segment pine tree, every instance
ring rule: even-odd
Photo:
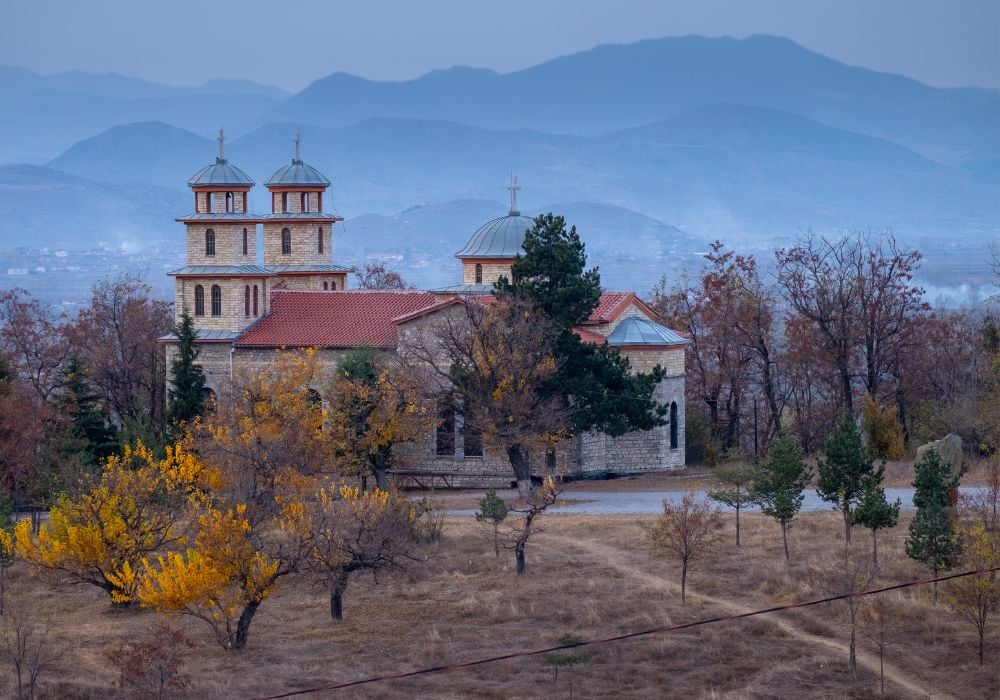
[[[926,452],[921,460],[915,465],[914,494],[914,504],[918,509],[910,525],[905,551],[909,557],[929,567],[935,576],[941,571],[954,566],[961,552],[961,545],[956,531],[952,509],[952,496],[958,485],[960,474],[952,474],[949,465],[942,460],[936,450],[931,449]],[[937,601],[937,585],[935,581],[933,600]]]
[[[901,500],[897,498],[895,502],[891,504],[887,501],[885,491],[881,486],[881,479],[872,474],[865,479],[863,493],[854,511],[852,518],[854,523],[872,530],[873,543],[873,565],[878,566],[877,530],[891,528],[897,525],[901,504]]]
[[[714,478],[722,483],[725,488],[711,491],[707,495],[712,499],[735,509],[736,515],[736,544],[740,547],[740,514],[742,509],[755,502],[749,488],[753,482],[756,474],[756,466],[745,464],[737,464],[718,468],[714,474]]]
[[[63,373],[60,391],[54,401],[55,407],[65,422],[63,434],[57,449],[63,458],[74,456],[78,457],[82,466],[91,467],[118,452],[119,446],[116,432],[107,412],[101,405],[100,398],[91,386],[85,368],[76,355],[70,357]]]
[[[851,542],[852,508],[863,493],[865,480],[871,476],[881,483],[885,464],[876,469],[873,461],[865,449],[857,426],[851,415],[845,415],[826,443],[826,459],[818,461],[819,479],[817,485],[817,493],[822,500],[835,504],[841,512],[844,522],[845,539],[847,544]]]
[[[586,270],[585,247],[573,226],[567,230],[564,218],[550,213],[536,218],[533,227],[526,232],[523,245],[524,255],[518,256],[512,267],[510,281],[502,277],[495,285],[498,295],[509,294],[529,301],[552,322],[553,344],[560,361],[558,370],[541,391],[561,397],[565,406],[572,406],[571,427],[577,433],[596,429],[615,437],[635,430],[648,430],[664,424],[667,408],[654,399],[653,392],[665,373],[658,365],[648,373],[632,373],[629,361],[614,348],[584,343],[572,328],[587,320],[600,302],[601,290],[599,269]]]
[[[474,514],[477,522],[488,524],[492,530],[496,558],[499,557],[500,547],[499,527],[507,517],[509,508],[506,502],[501,497],[496,495],[495,490],[490,489],[479,502],[480,510]]]
[[[755,502],[760,504],[763,513],[777,520],[781,528],[786,559],[790,560],[787,537],[787,532],[793,519],[801,508],[803,500],[803,491],[813,475],[804,460],[804,455],[800,446],[793,439],[782,437],[772,445],[768,460],[761,464],[751,485],[751,494]]]
[[[171,363],[172,385],[169,394],[169,404],[167,416],[168,424],[175,429],[200,415],[204,409],[205,393],[205,377],[200,365],[196,364],[199,352],[195,344],[197,334],[192,317],[184,310],[181,318],[174,328],[174,332],[178,340],[177,354]]]

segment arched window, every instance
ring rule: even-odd
[[[324,291],[328,290],[328,284],[325,280],[323,283],[323,289]]]
[[[309,196],[307,192],[302,192],[301,195],[300,211],[304,213],[309,212]]]
[[[244,302],[244,306],[245,316],[249,317],[251,313],[251,296],[250,285],[245,286]]]
[[[222,293],[220,285],[212,285],[211,290],[211,316],[222,316]]]
[[[248,241],[248,230],[245,226],[242,231],[243,254],[248,255],[249,248]]]
[[[225,207],[225,212],[229,213],[233,212],[233,192],[226,192]]]
[[[256,317],[259,315],[258,296],[258,286],[254,284],[253,289],[253,316]]]
[[[320,255],[324,253],[324,239],[323,228],[319,226],[317,236],[317,251]]]
[[[212,208],[213,192],[205,192],[205,212],[210,213],[212,212]]]
[[[288,212],[288,192],[281,192],[281,212]]]
[[[291,254],[291,234],[289,228],[283,228],[281,232],[281,251],[283,255],[287,255]]]
[[[205,256],[214,256],[216,248],[216,239],[214,230],[210,228],[205,231]]]
[[[676,402],[671,402],[669,415],[670,427],[670,449],[677,449],[679,445],[678,422],[678,407]]]
[[[195,310],[194,312],[196,316],[205,316],[205,300],[204,289],[202,285],[196,285],[194,293],[195,301]]]
[[[335,280],[330,282],[330,289],[334,291],[337,289],[337,284]]]
[[[475,266],[475,284],[483,284],[483,269],[482,264],[477,263]]]

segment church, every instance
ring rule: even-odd
[[[186,229],[186,266],[168,273],[175,281],[175,317],[186,311],[195,321],[200,362],[209,389],[223,401],[235,372],[251,371],[272,361],[276,352],[297,348],[316,348],[324,370],[333,370],[350,349],[367,346],[392,354],[406,335],[419,332],[457,302],[492,293],[494,283],[509,272],[533,221],[516,210],[517,179],[512,180],[510,213],[481,225],[456,255],[461,265],[461,281],[453,286],[427,291],[349,290],[348,276],[353,269],[333,264],[333,230],[340,218],[324,211],[324,197],[329,205],[330,180],[301,159],[300,140],[296,134],[294,158],[264,181],[270,212],[260,215],[247,209],[254,181],[225,157],[223,132],[219,132],[219,156],[187,181],[193,195],[193,212],[177,219]],[[605,291],[590,318],[575,330],[585,342],[613,346],[628,358],[634,370],[647,371],[659,364],[667,373],[656,389],[656,400],[669,407],[666,425],[615,437],[599,433],[580,434],[559,452],[559,472],[578,477],[630,474],[684,467],[685,338],[665,326],[657,314],[633,292]],[[404,446],[393,458],[398,481],[412,485],[507,487],[512,479],[507,457],[462,434],[460,416],[444,416],[422,443]],[[177,350],[176,337],[163,337],[168,367]],[[532,468],[540,473],[545,468],[543,455],[532,455]],[[263,228],[261,253],[257,251],[258,226]]]

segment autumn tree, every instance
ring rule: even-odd
[[[235,375],[230,395],[211,412],[198,418],[190,425],[186,441],[209,463],[228,475],[228,487],[238,493],[233,503],[256,502],[268,507],[273,498],[274,481],[279,472],[290,469],[311,475],[335,464],[335,445],[330,431],[322,429],[325,417],[318,392],[313,387],[326,385],[328,380],[321,369],[314,349],[298,351],[275,351],[273,360],[257,371],[239,371]]]
[[[990,532],[1000,532],[1000,459],[994,457],[986,464],[986,483],[984,487],[968,494],[960,494],[958,502],[964,518],[973,522],[981,522],[984,528]]]
[[[707,500],[698,498],[693,492],[687,492],[679,503],[673,503],[668,499],[663,502],[663,513],[649,531],[650,544],[654,556],[663,556],[677,560],[681,565],[681,587],[682,603],[686,602],[686,584],[689,567],[694,560],[709,552],[718,541],[723,524],[720,512],[717,508],[713,508]]]
[[[135,600],[137,578],[146,556],[172,546],[179,546],[185,539],[186,505],[219,485],[219,474],[179,445],[167,446],[165,458],[159,460],[145,445],[126,446],[123,456],[110,456],[99,477],[89,479],[75,495],[63,494],[49,511],[49,520],[34,537],[30,520],[20,520],[15,527],[16,545],[21,556],[37,569],[55,570],[104,590],[114,605],[128,605]]]
[[[47,401],[59,385],[59,378],[71,351],[67,338],[65,319],[56,315],[49,306],[34,298],[24,289],[15,289],[0,291],[0,350],[7,357],[15,373],[27,383],[41,401]]]
[[[369,571],[377,582],[380,575],[404,570],[420,560],[415,535],[415,511],[399,493],[378,488],[368,491],[346,485],[331,485],[319,490],[312,509],[306,516],[305,524],[308,540],[307,570],[327,587],[330,595],[330,616],[335,621],[343,620],[343,598],[352,574]]]
[[[897,418],[899,408],[895,405],[884,407],[880,407],[874,398],[866,395],[863,399],[862,408],[862,426],[867,440],[868,450],[874,458],[886,460],[895,460],[902,459],[905,450],[904,431]]]
[[[82,309],[69,332],[73,349],[88,369],[91,381],[101,395],[114,420],[123,427],[127,438],[140,437],[152,445],[161,440],[164,426],[164,390],[166,379],[163,350],[158,340],[170,332],[173,322],[170,303],[153,298],[150,287],[134,275],[126,274],[114,280],[98,282],[93,286],[90,303]]]
[[[961,544],[956,531],[951,499],[953,492],[957,490],[960,474],[952,474],[949,465],[943,461],[936,450],[925,451],[923,458],[915,464],[914,494],[913,501],[917,511],[910,523],[906,545],[906,553],[912,559],[926,565],[936,576],[941,571],[954,566],[961,551]],[[934,585],[934,600],[937,601],[937,581]]]
[[[177,339],[177,353],[171,363],[170,372],[171,385],[168,391],[168,406],[166,419],[170,429],[177,430],[203,413],[205,398],[205,376],[201,367],[197,362],[199,351],[196,345],[197,334],[192,317],[184,309],[180,319],[174,327],[174,334]]]
[[[803,491],[812,477],[811,469],[806,465],[802,451],[798,444],[789,438],[782,437],[772,445],[767,459],[760,464],[750,489],[751,495],[755,502],[759,504],[763,513],[775,519],[779,524],[781,529],[786,560],[790,560],[787,536],[788,530],[794,518],[801,508],[803,500]]]
[[[854,506],[863,493],[866,479],[871,479],[880,485],[884,472],[884,463],[877,468],[863,445],[860,433],[854,420],[850,415],[844,415],[836,430],[828,439],[826,444],[825,459],[818,460],[818,474],[817,493],[821,499],[835,505],[843,517],[845,541],[849,546],[851,541],[852,515]]]
[[[117,687],[128,700],[165,700],[191,692],[190,676],[183,671],[184,660],[183,653],[194,646],[183,632],[161,621],[154,624],[145,637],[135,640],[107,652],[106,660],[118,670]]]
[[[865,598],[861,595],[876,581],[881,571],[879,566],[866,556],[859,555],[849,548],[845,548],[840,556],[833,564],[816,572],[820,579],[822,586],[832,595],[840,596],[847,607],[850,631],[849,648],[849,667],[853,676],[857,679],[857,638],[859,617]]]
[[[368,261],[361,270],[355,272],[358,283],[358,288],[364,290],[404,290],[413,288],[407,284],[399,273],[391,269],[386,260],[382,259]]]
[[[1000,533],[989,531],[980,523],[960,529],[959,535],[962,542],[962,554],[958,564],[970,571],[983,572],[947,581],[944,597],[949,607],[975,626],[978,639],[978,654],[980,666],[984,663],[985,636],[989,619],[1000,610],[1000,576],[996,570],[1000,565]]]
[[[50,622],[43,614],[19,601],[17,605],[11,606],[0,620],[0,660],[4,661],[12,667],[17,700],[34,700],[38,695],[39,681],[44,673],[60,660],[67,650],[67,646],[59,640],[53,632]]]
[[[483,441],[500,449],[507,457],[522,495],[527,496],[532,488],[529,452],[545,452],[565,432],[569,415],[557,394],[544,388],[558,370],[558,360],[552,344],[549,321],[527,301],[501,294],[495,303],[484,306],[474,301],[458,302],[440,312],[430,331],[406,343],[402,351],[416,372],[425,372],[427,385],[436,389],[438,402],[454,402],[460,409],[466,425],[481,434]]]
[[[389,488],[388,471],[392,465],[394,446],[419,440],[433,427],[436,418],[422,400],[423,390],[416,377],[397,363],[377,354],[373,348],[360,348],[349,352],[341,362],[329,385],[326,426],[336,450],[342,473],[362,475],[363,483],[370,474],[379,488],[385,490]]]
[[[890,604],[886,598],[887,593],[869,597],[860,611],[858,618],[862,638],[877,651],[879,658],[880,680],[880,693],[884,695],[885,691],[885,679],[884,662],[886,653],[894,641],[893,628],[895,621]]]
[[[6,597],[6,571],[14,561],[16,552],[15,547],[15,542],[10,525],[10,516],[9,512],[4,512],[5,503],[0,503],[0,615],[4,613]]]
[[[708,495],[711,499],[721,503],[735,510],[736,544],[740,547],[740,514],[742,509],[755,502],[750,489],[756,475],[756,465],[737,463],[717,468],[713,474],[713,478],[722,484],[723,488],[710,491]]]
[[[889,503],[879,480],[875,474],[870,474],[864,478],[862,494],[852,514],[852,522],[872,530],[872,554],[873,562],[877,567],[878,561],[877,530],[888,529],[895,527],[898,521],[901,505],[901,501],[898,497],[894,503]]]
[[[0,493],[10,496],[16,506],[44,503],[48,492],[48,483],[46,467],[49,462],[51,427],[55,418],[52,414],[52,408],[23,380],[19,377],[13,365],[0,352]]]

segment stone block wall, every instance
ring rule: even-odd
[[[186,259],[188,265],[251,265],[256,263],[256,225],[252,224],[219,223],[211,224],[202,223],[192,224],[188,223],[186,227]],[[206,256],[206,232],[209,228],[215,232],[215,256]],[[243,252],[243,230],[247,231],[247,253]]]
[[[512,261],[494,261],[481,263],[483,271],[482,284],[494,284],[502,275],[510,279]],[[463,261],[463,284],[475,284],[475,268],[477,263]]]
[[[333,257],[333,249],[332,224],[328,222],[319,223],[315,222],[291,221],[284,222],[270,221],[264,224],[264,266],[315,264],[331,264]],[[282,254],[282,244],[281,233],[283,228],[289,228],[291,235],[291,254]],[[318,232],[321,228],[323,233],[323,253],[318,251]]]
[[[251,317],[245,316],[245,286],[250,285],[252,294],[252,287],[257,284],[259,293],[258,316],[264,314],[268,307],[269,284],[266,277],[243,278],[217,277],[219,278],[207,277],[203,278],[177,278],[175,285],[175,317],[178,321],[183,310],[193,317],[197,330],[240,331],[257,319],[253,315],[251,295]],[[222,313],[218,316],[211,315],[211,289],[212,285],[219,285],[221,289]],[[204,288],[205,300],[205,316],[195,316],[195,289],[198,284]]]
[[[271,209],[272,213],[314,213],[320,211],[319,204],[319,191],[310,191],[305,193],[307,198],[306,205],[304,210],[302,204],[302,191],[271,191]],[[287,195],[287,209],[283,209],[283,203],[285,200],[285,195]]]
[[[346,273],[338,274],[294,275],[272,277],[272,288],[302,291],[342,291],[346,289],[347,277]],[[324,281],[327,285],[327,290],[323,286]]]
[[[243,205],[248,196],[248,192],[244,190],[222,190],[218,191],[214,190],[210,192],[206,191],[197,191],[195,195],[196,199],[196,211],[200,213],[204,213],[209,211],[207,200],[210,194],[212,195],[212,200],[211,213],[226,213],[226,191],[231,192],[233,197],[233,206],[232,211],[238,213],[242,213],[248,208]]]

